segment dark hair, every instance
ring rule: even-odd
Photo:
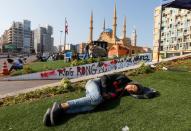
[[[8,63],[12,63],[14,60],[9,58],[7,59]]]
[[[136,85],[137,87],[137,93],[134,94],[139,95],[143,94],[143,86],[140,84],[136,82],[131,82],[127,84],[130,85]]]
[[[136,94],[139,95],[143,94],[143,89],[142,85],[138,84],[136,84],[137,88],[138,89]]]

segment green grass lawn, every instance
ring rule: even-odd
[[[9,106],[0,107],[0,131],[7,131],[9,130],[14,131],[79,131],[119,131],[127,125],[130,129],[130,131],[191,131],[191,73],[183,71],[160,71],[150,74],[141,75],[137,76],[133,76],[132,79],[138,81],[144,85],[154,88],[159,91],[161,95],[153,99],[143,100],[137,99],[127,96],[120,99],[99,107],[93,112],[88,112],[90,113],[76,115],[71,118],[66,118],[62,124],[55,127],[47,127],[43,126],[42,119],[43,115],[48,107],[50,107],[54,101],[65,101],[69,99],[77,98],[84,95],[84,92],[76,91],[77,92],[68,93],[58,96],[38,100]]]
[[[70,66],[70,63],[68,63],[63,60],[56,60],[58,61],[53,61],[41,62],[37,62],[31,63],[27,65],[24,65],[24,69],[13,72],[10,74],[14,76],[15,75],[19,75],[29,73],[39,72],[41,71],[52,70],[61,68],[65,67]],[[30,71],[28,72],[27,73],[25,68],[29,68]]]
[[[24,69],[12,72],[11,74],[12,76],[17,75],[32,73],[37,72],[43,71],[50,70],[58,69],[66,67],[79,65],[88,64],[98,61],[104,61],[109,59],[106,58],[88,58],[90,59],[82,60],[78,60],[80,61],[74,60],[70,62],[67,62],[64,60],[49,61],[45,62],[35,62],[25,65],[24,64]]]

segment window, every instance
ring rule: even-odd
[[[163,46],[160,46],[160,51],[163,51]]]

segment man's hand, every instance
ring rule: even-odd
[[[108,100],[112,98],[111,97],[109,94],[105,93],[102,94],[103,98]]]

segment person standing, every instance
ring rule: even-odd
[[[85,47],[85,54],[83,59],[86,59],[86,57],[89,58],[89,45],[88,43]]]

